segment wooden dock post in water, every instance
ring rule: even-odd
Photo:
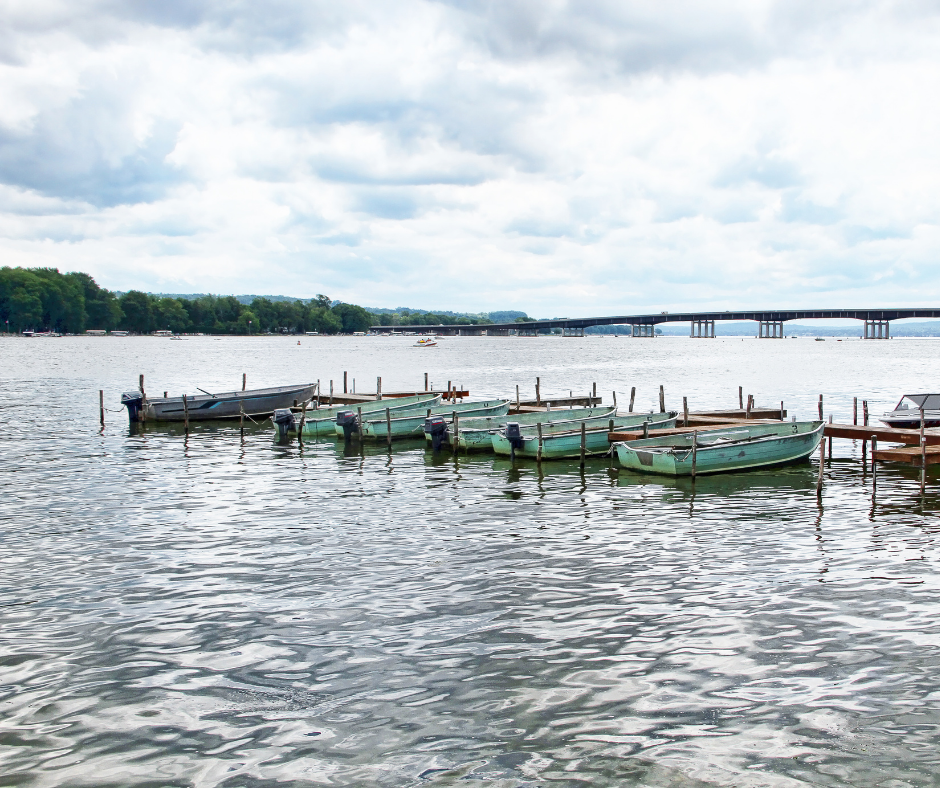
[[[321,398],[321,394],[320,379],[317,380],[316,388],[317,396],[315,408],[319,410],[319,406]]]
[[[387,436],[387,444],[389,448],[391,448],[392,442],[392,434],[391,425],[390,408],[386,408],[385,411],[386,418]]]
[[[785,420],[785,412],[784,403],[782,400],[780,403],[780,420],[783,421]]]
[[[456,411],[452,413],[452,419],[454,427],[454,446],[453,448],[454,454],[457,454],[459,447],[459,417]]]
[[[824,420],[823,411],[823,395],[820,393],[818,401],[818,418],[821,422]]]
[[[541,405],[540,392],[540,379],[538,376],[536,379],[536,387],[535,385],[536,393],[536,405],[539,406]]]
[[[382,400],[382,378],[377,376],[376,393],[376,400]]]
[[[343,377],[343,393],[346,394],[348,393],[348,372],[344,370]]]
[[[188,435],[189,431],[188,406],[187,395],[183,393],[182,397],[182,401],[184,412],[184,429],[186,434]]]
[[[140,373],[139,380],[139,387],[141,394],[141,402],[139,414],[139,421],[144,422],[146,421],[146,394],[144,384],[144,375]]]
[[[537,426],[538,443],[537,452],[537,463],[541,464],[542,456],[543,439],[542,430],[542,423],[538,421]]]
[[[684,424],[685,428],[689,426],[689,415],[687,397],[683,396],[683,404]]]
[[[303,433],[305,422],[307,406],[309,401],[305,400],[302,407],[302,411],[299,426],[297,431],[298,435],[298,439],[302,444],[303,438]]]
[[[877,436],[872,435],[871,441],[872,453],[872,458],[871,467],[873,479],[873,486],[876,481],[876,464],[877,442]]]
[[[424,392],[428,391],[428,387],[429,383],[428,374],[426,371],[424,374]]]
[[[695,481],[697,469],[697,430],[694,430],[692,434],[692,466],[691,473],[692,481]]]
[[[629,412],[633,413],[635,397],[636,389],[635,386],[631,388],[631,393],[629,405]]]
[[[329,402],[329,406],[331,407],[333,403],[333,382],[334,381],[330,380],[330,389]]]
[[[596,399],[597,395],[597,385],[596,381],[594,381],[592,387],[592,399]],[[591,405],[595,404],[592,401]]]
[[[744,410],[743,392],[743,386],[739,386],[739,408],[740,410]]]
[[[581,421],[580,449],[580,466],[583,470],[585,466],[586,440],[586,429],[585,422]]]
[[[751,414],[750,416],[753,400],[753,396],[749,393],[747,400],[747,406],[745,412],[745,419],[751,419]]]
[[[519,411],[520,403],[520,397],[519,386],[520,385],[516,384],[516,408],[517,412]]]
[[[832,459],[832,448],[833,444],[832,443],[833,439],[831,435],[828,438],[828,455],[830,463]],[[833,417],[830,413],[829,419],[829,423],[832,424],[833,422]]]
[[[863,400],[863,425],[868,427],[869,421],[869,416],[868,405],[867,400]]]
[[[925,419],[924,408],[920,407],[920,438],[921,460],[921,478],[920,491],[922,496],[925,492],[926,472],[927,461],[926,454],[925,423]]]
[[[660,384],[659,393],[659,399],[660,411],[661,413],[665,412],[664,386]]]
[[[247,376],[246,373],[243,373],[242,387],[242,391],[245,391],[246,389]]]
[[[824,466],[824,460],[825,444],[822,439],[820,442],[820,448],[819,463],[817,483],[816,489],[817,497],[821,499],[822,493]]]
[[[100,419],[100,423],[103,428],[105,425],[105,412],[104,405],[103,390],[99,390],[99,397]]]
[[[615,390],[612,392],[613,406],[616,412],[617,405],[617,401],[616,392]]]
[[[240,430],[243,438],[244,434],[244,423],[245,415],[243,403],[243,399],[239,401],[240,415]]]
[[[362,408],[358,406],[357,411],[357,427],[360,443],[361,445],[363,442],[363,437]]]
[[[858,425],[858,400],[857,396],[853,398],[853,425]]]

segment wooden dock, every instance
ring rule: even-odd
[[[877,449],[874,453],[874,459],[878,461],[891,461],[908,463],[920,467],[921,463],[922,452],[920,446],[906,446],[897,448]],[[940,464],[940,445],[926,446],[924,452],[926,465]]]
[[[865,425],[831,424],[826,423],[824,433],[826,437],[862,440],[870,440],[873,436],[879,441],[891,442],[912,445],[920,445],[920,431],[916,429],[899,429],[882,426]],[[940,445],[940,434],[925,429],[925,442],[929,445]]]

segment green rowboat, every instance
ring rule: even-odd
[[[823,434],[824,424],[821,420],[767,424],[744,425],[723,429],[705,430],[677,435],[644,439],[614,444],[618,459],[622,467],[635,471],[674,476],[692,475],[694,465],[695,475],[747,470],[805,460],[817,450]]]
[[[512,455],[547,460],[580,456],[581,444],[580,424],[575,430],[570,422],[542,426],[541,453],[537,427],[527,426],[519,428],[519,435],[511,440],[507,435],[508,427],[490,435],[494,453],[501,455]],[[671,412],[617,416],[612,419],[614,429],[636,428],[648,424],[650,429],[665,429],[675,427],[677,412]],[[606,454],[610,449],[608,437],[610,419],[600,427],[585,425],[585,455]]]
[[[448,416],[456,412],[459,416],[498,416],[507,414],[510,404],[509,400],[498,399],[485,401],[441,404],[431,407],[420,407],[405,414],[390,419],[391,438],[419,437],[423,434],[425,420],[428,415]],[[362,437],[366,439],[387,440],[388,434],[388,422],[383,414],[380,418],[374,413],[367,419],[363,413],[362,426]],[[343,426],[336,424],[336,433],[343,435]]]
[[[433,407],[440,403],[441,395],[427,394],[420,394],[411,396],[368,401],[355,405],[345,404],[312,409],[308,407],[304,417],[303,436],[334,436],[336,432],[336,417],[339,412],[361,407],[363,414],[379,412],[384,413],[386,408],[390,409],[393,414],[421,407]],[[294,430],[299,426],[301,416],[295,413]]]
[[[616,407],[590,407],[592,408],[561,409],[542,412],[515,414],[511,416],[499,416],[458,418],[459,441],[459,449],[466,451],[481,450],[492,451],[491,433],[504,427],[508,420],[524,426],[532,426],[542,422],[544,430],[547,425],[561,423],[568,424],[570,430],[572,423],[588,422],[590,428],[592,420],[608,420],[616,416]],[[454,447],[453,425],[448,423],[447,442],[450,447]],[[426,438],[429,443],[433,443],[433,436],[426,431]]]

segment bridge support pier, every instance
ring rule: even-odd
[[[633,338],[655,338],[655,326],[652,324],[631,324],[631,333]]]
[[[564,327],[562,331],[563,337],[584,337],[584,327],[576,328],[572,328]]]
[[[715,320],[692,320],[690,330],[690,337],[697,338],[705,337],[706,338],[715,338]]]
[[[890,334],[889,321],[885,320],[865,320],[865,328],[864,339],[890,339]]]
[[[517,331],[517,335],[521,337],[538,337],[538,328],[518,328]]]
[[[783,321],[763,321],[759,321],[759,338],[784,338],[784,334]]]

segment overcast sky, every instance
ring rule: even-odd
[[[940,9],[935,1],[636,2],[478,1],[424,2],[153,0],[0,0],[0,263],[88,271],[106,287],[157,291],[326,295],[370,306],[406,306],[463,310],[523,309],[536,316],[615,314],[637,310],[821,306],[936,305],[940,302]]]

